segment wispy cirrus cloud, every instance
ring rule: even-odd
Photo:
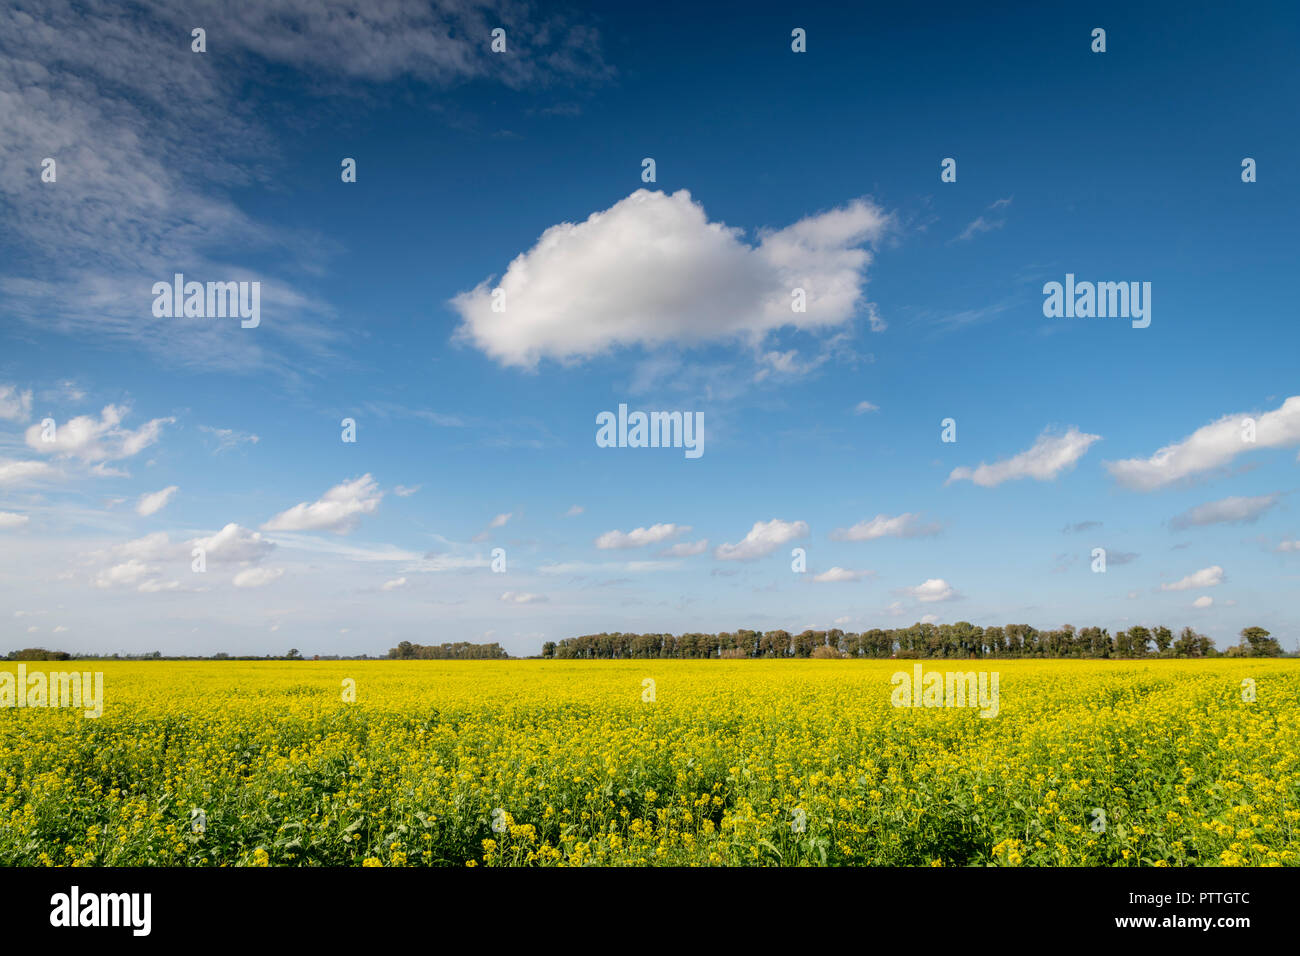
[[[474,536],[472,540],[476,542],[480,542],[488,540],[491,536],[491,532],[499,529],[505,527],[514,515],[511,511],[504,513],[499,513],[493,517],[485,529]]]
[[[215,452],[219,453],[236,449],[245,444],[257,444],[261,440],[257,434],[226,428],[220,428],[203,425],[199,425],[197,430],[211,436],[215,443]]]
[[[836,529],[830,533],[831,540],[859,542],[888,537],[909,538],[931,536],[941,532],[942,526],[938,523],[924,523],[919,514],[905,513],[896,516],[892,516],[882,513],[869,520],[860,521],[849,527]]]
[[[1041,481],[1050,481],[1072,468],[1094,442],[1099,441],[1101,436],[1084,433],[1072,425],[1064,434],[1056,435],[1046,431],[1041,434],[1032,447],[1008,459],[990,464],[982,463],[974,468],[964,466],[956,468],[950,473],[947,483],[963,480],[968,480],[982,487],[994,487],[1006,481],[1030,478]]]
[[[45,462],[29,460],[17,460],[0,458],[0,487],[7,486],[14,486],[52,478],[58,474],[57,470]]]
[[[659,523],[648,527],[639,527],[627,532],[613,530],[603,533],[595,539],[595,546],[599,549],[630,549],[663,542],[690,531],[690,526],[671,523]]]
[[[294,233],[253,214],[232,197],[237,189],[270,182],[278,156],[276,130],[246,95],[250,79],[269,71],[299,73],[320,91],[351,99],[364,98],[373,83],[400,80],[437,88],[475,78],[524,90],[560,81],[598,81],[609,76],[595,28],[554,13],[521,6],[509,12],[511,56],[493,56],[486,41],[502,16],[496,3],[402,0],[359,6],[339,0],[271,0],[238,12],[218,0],[200,0],[183,8],[157,0],[124,5],[105,0],[49,0],[38,5],[0,7],[0,197],[7,226],[0,238],[0,287],[12,318],[82,339],[148,351],[160,362],[246,373],[269,369],[297,377],[293,356],[327,357],[344,336],[329,305],[305,292],[306,282],[339,247],[323,235]],[[153,318],[149,285],[178,271],[193,279],[262,280],[264,322],[256,336],[226,324]],[[212,53],[192,53],[190,31],[203,23]],[[56,181],[41,182],[41,158],[56,160]],[[266,265],[255,272],[246,265],[246,250],[257,251]]]
[[[1080,533],[1089,530],[1102,527],[1103,523],[1099,521],[1091,520],[1069,524],[1062,528],[1062,533]]]
[[[666,557],[685,557],[696,556],[708,551],[709,539],[702,539],[694,542],[679,542],[670,546],[662,551],[660,555]]]
[[[163,509],[180,488],[173,485],[159,491],[142,495],[137,503],[136,511],[139,516],[150,516]]]
[[[21,391],[12,385],[0,385],[0,419],[19,422],[25,421],[30,417],[32,404],[32,394],[30,390]]]
[[[1282,498],[1281,492],[1268,495],[1248,497],[1242,496],[1231,496],[1194,507],[1170,519],[1170,529],[1175,530],[1184,530],[1188,528],[1222,523],[1233,524],[1247,524],[1255,522],[1262,515],[1274,507]]]
[[[500,599],[503,603],[518,604],[524,604],[543,603],[548,600],[544,595],[528,592],[507,591],[501,594]]]
[[[872,577],[877,573],[872,570],[854,570],[835,566],[814,576],[813,581],[821,583],[840,583],[855,582]]]

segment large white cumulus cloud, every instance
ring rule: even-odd
[[[486,281],[450,302],[462,319],[457,335],[504,365],[534,367],[543,357],[563,361],[582,360],[619,346],[693,345],[738,338],[754,343],[771,331],[786,326],[807,330],[843,325],[862,305],[871,253],[862,246],[879,238],[891,224],[890,216],[865,198],[802,220],[784,229],[759,232],[757,245],[747,242],[742,230],[708,220],[705,210],[685,189],[672,194],[642,189],[580,223],[561,223],[547,229],[532,248],[514,258],[499,282]],[[806,312],[792,310],[792,289],[805,290]],[[504,311],[493,311],[495,288],[504,291]]]

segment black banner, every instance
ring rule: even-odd
[[[404,870],[366,869],[128,869],[0,869],[6,939],[103,938],[127,944],[217,942],[338,941],[354,932],[379,939],[409,934],[413,925],[443,933],[488,929],[494,943],[532,941],[567,924],[587,940],[682,931],[769,942],[769,934],[779,929],[852,923],[858,932],[895,929],[919,943],[977,942],[990,932],[1051,933],[1072,941],[1137,939],[1183,945],[1194,936],[1222,945],[1274,936],[1294,925],[1294,898],[1300,885],[1294,869],[1053,869],[653,869]]]

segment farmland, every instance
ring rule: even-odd
[[[891,675],[914,668],[914,661],[685,661],[93,662],[29,665],[28,670],[103,670],[103,716],[55,707],[0,707],[0,865],[469,866],[547,865],[1274,866],[1300,863],[1300,668],[1294,660],[924,661],[925,672],[961,669],[998,671],[998,708],[899,706]]]

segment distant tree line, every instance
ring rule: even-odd
[[[231,655],[221,651],[210,656],[198,655],[164,655],[159,651],[134,654],[121,654],[71,653],[60,650],[50,650],[43,648],[26,648],[12,651],[0,658],[6,661],[45,661],[96,660],[137,661],[147,660],[190,661],[225,660],[246,661],[305,661],[296,648],[290,649],[286,655]],[[313,655],[311,660],[371,660],[370,655]]]
[[[403,640],[397,647],[390,649],[388,655],[389,659],[410,660],[416,659],[427,660],[470,660],[507,659],[510,655],[497,643],[472,643],[466,642],[444,643],[437,645],[422,645]]]
[[[44,648],[26,648],[9,652],[4,659],[10,661],[22,662],[27,661],[64,661],[72,658],[68,652],[56,650],[52,651]]]
[[[1176,638],[1170,628],[1135,626],[1111,635],[1107,629],[1093,627],[1040,630],[1028,625],[981,627],[965,622],[950,624],[916,623],[909,627],[858,632],[806,630],[796,635],[784,630],[673,634],[659,633],[600,633],[544,643],[541,657],[554,659],[701,658],[800,658],[823,657],[874,658],[1052,658],[1127,659],[1152,657],[1199,658],[1226,656],[1275,657],[1283,655],[1280,643],[1261,627],[1248,627],[1241,632],[1241,643],[1220,653],[1211,638],[1185,626]]]

